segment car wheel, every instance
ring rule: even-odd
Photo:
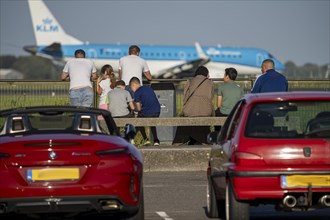
[[[208,177],[207,192],[207,214],[209,218],[225,218],[225,201],[223,200],[217,200],[214,189],[213,185],[210,179]]]
[[[144,198],[143,187],[141,186],[140,196],[139,201],[140,201],[139,205],[139,209],[137,213],[133,216],[129,218],[125,219],[128,220],[144,220]]]
[[[226,188],[226,220],[249,220],[250,216],[249,209],[249,205],[248,203],[244,203],[237,201],[235,196],[234,194],[233,187],[230,181],[228,181]]]

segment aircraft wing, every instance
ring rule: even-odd
[[[162,79],[171,78],[181,78],[176,75],[182,72],[191,72],[195,70],[198,67],[202,65],[204,65],[210,61],[210,59],[205,60],[203,59],[197,59],[183,64],[172,67],[158,73],[158,77],[156,77]]]
[[[58,57],[63,57],[63,53],[61,47],[61,43],[53,42],[55,43],[53,43],[50,45],[42,49],[44,51],[48,53],[54,54],[54,56],[56,55]]]
[[[39,52],[40,47],[38,46],[26,46],[25,45],[24,50],[34,55],[36,55],[37,53],[38,56],[46,58],[51,60],[55,65],[60,66],[64,66],[65,64],[63,58],[63,54],[61,46],[61,43],[60,43],[55,42],[50,45],[41,49],[42,53]]]
[[[180,73],[184,72],[188,72],[190,73],[197,69],[200,66],[204,65],[210,61],[210,58],[203,52],[202,48],[198,42],[196,42],[195,45],[197,53],[199,58],[195,60],[190,61],[176,66],[172,67],[160,72],[159,73],[157,78],[179,78],[178,75]]]

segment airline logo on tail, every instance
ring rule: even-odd
[[[56,25],[54,25],[52,24],[53,20],[49,18],[44,18],[46,19],[42,19],[43,24],[36,24],[36,28],[35,26],[37,32],[59,32],[59,27]]]
[[[36,42],[38,46],[47,46],[53,44],[55,40],[63,44],[73,45],[82,44],[83,42],[65,33],[65,32],[61,26],[48,8],[42,0],[28,0],[28,3],[33,25]]]

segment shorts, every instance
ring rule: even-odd
[[[70,90],[70,105],[73,106],[77,106],[92,107],[93,103],[93,97],[94,99],[93,90],[91,87],[84,87],[82,88]]]

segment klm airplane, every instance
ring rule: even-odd
[[[205,65],[209,70],[210,74],[210,78],[222,78],[225,68],[232,67],[236,68],[240,76],[255,76],[260,74],[260,66],[263,60],[269,58],[274,60],[276,69],[279,73],[285,69],[284,65],[280,62],[268,52],[262,49],[213,46],[207,46],[203,47],[197,42],[191,46],[169,46],[139,45],[141,50],[140,56],[147,60],[151,72],[154,78],[180,78],[182,73],[194,71],[199,65]],[[130,45],[108,44],[97,44],[85,43],[66,33],[48,8],[42,0],[28,0],[29,7],[32,20],[33,28],[37,45],[33,46],[25,46],[24,50],[32,54],[50,59],[55,63],[63,65],[67,61],[73,58],[75,49],[82,49],[86,52],[86,56],[94,61],[95,66],[99,69],[105,64],[109,64],[117,71],[120,58],[128,54],[128,49]]]

